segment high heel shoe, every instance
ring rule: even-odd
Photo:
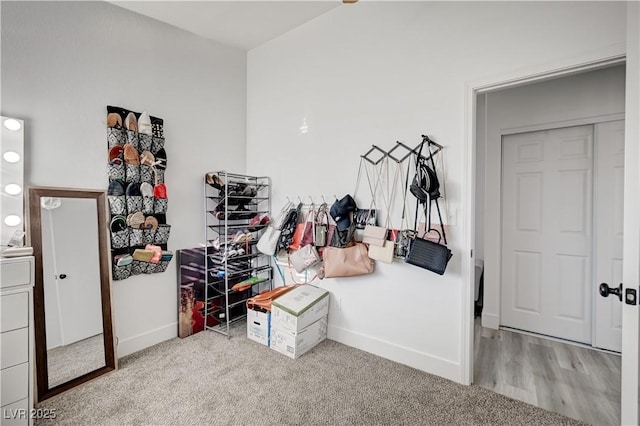
[[[222,190],[224,187],[224,183],[220,177],[217,174],[213,173],[209,173],[207,174],[206,175],[206,179],[207,183],[217,189]]]
[[[269,215],[266,213],[262,213],[264,214],[259,214],[252,218],[248,224],[248,228],[249,230],[254,232],[259,229],[260,226],[268,224],[270,220]]]

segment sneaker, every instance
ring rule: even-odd
[[[108,189],[107,195],[119,196],[124,195],[125,195],[124,183],[120,180],[115,180],[111,182],[110,183]]]
[[[140,185],[136,183],[132,182],[127,185],[125,195],[129,197],[132,196],[142,196],[140,189]]]
[[[232,237],[233,243],[239,244],[244,242],[249,238],[251,237],[251,234],[247,232],[243,231],[239,231]]]
[[[138,132],[142,134],[148,135],[152,135],[152,128],[150,116],[146,111],[142,113],[138,119]]]
[[[148,182],[144,182],[140,184],[140,191],[143,197],[153,197],[154,195],[154,190],[152,185]]]
[[[166,152],[164,148],[161,148],[155,155],[155,159],[154,163],[158,169],[165,169],[166,171],[167,165],[167,156]]]
[[[221,262],[225,262],[229,259],[238,255],[238,250],[232,245],[231,245],[226,248],[224,253],[221,259]]]

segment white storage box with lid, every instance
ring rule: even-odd
[[[295,332],[300,331],[324,317],[328,316],[329,306],[329,291],[310,285],[301,285],[276,299],[272,302],[271,323],[272,330],[276,328]]]
[[[271,315],[270,313],[266,313],[251,309],[247,309],[247,336],[249,339],[270,347],[270,319]]]

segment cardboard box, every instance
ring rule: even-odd
[[[285,329],[272,328],[271,333],[271,348],[293,359],[296,359],[317,345],[317,344],[326,339],[327,333],[327,317],[325,316],[314,323],[299,331],[293,331]]]
[[[281,330],[287,330],[295,332],[300,331],[328,315],[329,307],[329,291],[310,285],[303,285],[294,289],[274,300],[272,304],[271,320],[272,326]]]
[[[270,335],[271,329],[270,324],[271,314],[249,309],[247,309],[247,336],[248,338],[266,346],[270,346]]]

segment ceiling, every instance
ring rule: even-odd
[[[293,29],[342,4],[341,0],[305,1],[237,1],[109,1],[110,3],[166,23],[211,40],[247,50],[251,49]]]

